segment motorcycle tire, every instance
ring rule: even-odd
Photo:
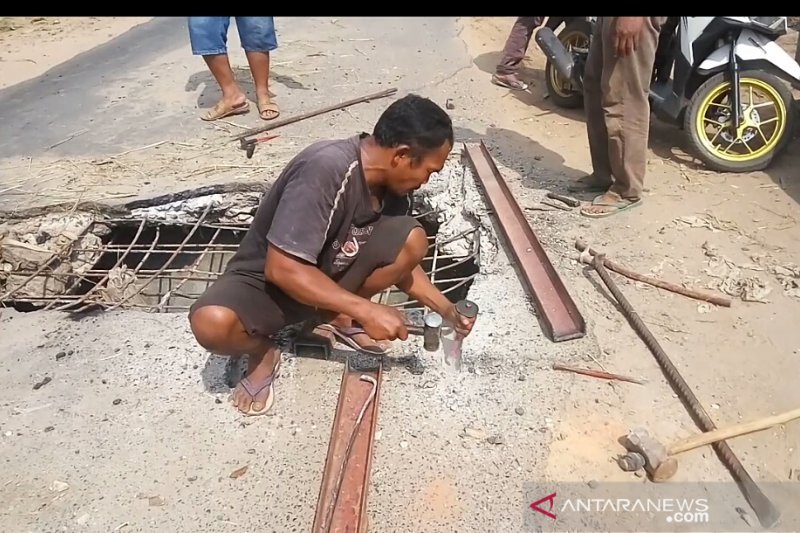
[[[548,60],[545,67],[545,82],[549,97],[556,105],[563,108],[572,109],[583,107],[583,94],[579,91],[569,90],[565,91],[561,86],[560,75],[554,65]],[[558,39],[567,47],[571,41],[577,41],[579,46],[584,47],[588,47],[589,39],[593,30],[592,24],[587,19],[578,19],[567,22],[562,31],[558,33]]]
[[[765,94],[774,105],[775,117],[767,120],[769,124],[777,122],[776,126],[767,128],[767,133],[772,132],[769,138],[761,127],[761,108],[768,115],[767,106],[752,110],[750,114],[756,113],[757,122],[746,129],[744,136],[736,135],[736,140],[725,128],[710,139],[705,129],[706,117],[713,105],[715,110],[727,110],[727,116],[714,122],[723,122],[730,119],[729,85],[727,72],[719,73],[706,80],[691,97],[684,119],[683,129],[695,154],[708,169],[721,172],[741,173],[762,170],[768,167],[787,146],[794,136],[796,120],[796,113],[793,107],[793,97],[788,85],[775,75],[759,70],[746,69],[740,72],[741,105],[746,109],[754,90]],[[720,138],[726,149],[721,152],[715,146],[713,140]],[[715,100],[728,97],[727,107],[720,106]],[[756,149],[748,143],[757,137],[759,141]],[[731,147],[739,148],[739,153],[728,152]],[[749,139],[741,138],[750,135]]]

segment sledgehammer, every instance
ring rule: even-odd
[[[701,447],[709,444],[763,430],[800,418],[800,407],[775,415],[769,416],[754,420],[693,435],[675,442],[668,446],[664,446],[648,434],[646,430],[639,428],[632,430],[626,437],[626,443],[629,453],[619,458],[618,463],[623,470],[634,471],[644,467],[648,472],[654,481],[664,481],[672,477],[677,470],[677,461],[674,456],[680,453]]]

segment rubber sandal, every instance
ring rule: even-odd
[[[572,193],[589,192],[606,192],[612,184],[611,182],[605,184],[598,181],[592,174],[581,177],[567,185],[567,191]]]
[[[510,89],[515,90],[527,90],[529,86],[528,84],[514,77],[510,79],[494,74],[492,77],[492,82],[496,85]]]
[[[280,116],[280,110],[278,105],[270,100],[262,101],[258,103],[259,116],[263,120],[274,120]],[[273,112],[275,116],[264,117],[265,112]]]
[[[363,328],[359,327],[352,327],[344,328],[335,326],[331,324],[320,324],[317,327],[325,331],[329,331],[335,335],[339,340],[353,349],[367,354],[380,356],[389,354],[389,349],[383,347],[378,344],[367,346],[360,345],[353,337],[360,334],[367,335]]]
[[[224,102],[220,101],[207,113],[199,118],[205,121],[212,121],[235,115],[244,114],[249,111],[249,102],[246,101],[238,106],[230,107],[225,106]]]
[[[607,195],[601,195],[594,199],[594,201],[588,206],[581,208],[581,215],[591,218],[602,218],[610,216],[635,207],[642,203],[642,199],[632,200],[619,198],[615,201],[609,202],[602,200]],[[609,208],[608,211],[597,213],[590,213],[585,210],[592,207],[598,207]]]
[[[270,410],[274,403],[274,380],[278,378],[280,374],[280,364],[281,362],[279,354],[278,361],[273,370],[272,375],[268,378],[259,386],[254,385],[247,377],[242,378],[239,384],[251,398],[251,405],[248,411],[239,411],[246,416],[258,416],[266,414]],[[266,387],[270,387],[267,397],[264,402],[264,408],[257,410],[253,409],[252,404],[256,402],[256,396],[262,392]]]

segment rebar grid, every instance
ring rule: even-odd
[[[429,236],[428,255],[422,260],[422,266],[434,286],[438,287],[445,296],[462,287],[471,284],[477,274],[473,273],[467,275],[452,277],[453,269],[477,264],[480,254],[480,235],[478,226],[463,231],[447,239],[437,240],[437,235]],[[377,298],[379,302],[408,311],[424,311],[425,307],[416,300],[410,300],[396,287],[391,287],[380,294]],[[446,244],[453,243],[460,240],[467,243],[468,237],[472,237],[472,245],[468,255],[442,254],[439,249]],[[453,261],[442,266],[440,264],[443,260]]]
[[[223,224],[208,222],[206,218],[212,206],[210,203],[196,221],[156,221],[145,219],[107,219],[96,222],[106,226],[131,228],[130,242],[119,242],[115,235],[108,243],[98,246],[75,247],[54,252],[52,257],[35,270],[16,269],[13,274],[25,277],[18,285],[6,287],[0,299],[0,305],[29,304],[45,310],[51,309],[79,312],[96,305],[110,311],[122,307],[157,312],[185,312],[224,271],[228,261],[240,246],[232,242],[232,232],[245,233],[250,224]],[[477,260],[479,253],[479,240],[476,228],[471,228],[448,239],[437,241],[436,235],[428,237],[430,253],[423,260],[422,266],[434,284],[447,294],[472,281],[474,275],[454,275],[453,270]],[[70,280],[62,294],[48,293],[35,296],[15,296],[32,280],[52,276]],[[57,259],[65,260],[77,253],[97,254],[98,259],[92,268],[77,272],[56,272]],[[473,240],[470,253],[466,256],[442,253],[441,246],[461,239],[466,243],[471,236]],[[114,270],[125,268],[132,282],[120,289],[121,293],[113,299],[108,295],[116,278]],[[186,230],[180,243],[164,242],[165,228],[184,226]],[[384,302],[404,296],[394,287],[380,294],[380,300]],[[189,242],[200,229],[213,234],[207,242]],[[421,309],[417,301],[402,301],[389,304],[406,309]],[[183,259],[194,258],[188,266],[173,265],[179,256]],[[143,241],[146,229],[153,235],[151,242]],[[425,212],[414,217],[420,219],[436,212]],[[108,268],[98,266],[102,261],[114,265]],[[145,269],[148,260],[155,261],[156,265]]]

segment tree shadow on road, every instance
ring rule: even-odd
[[[502,97],[512,97],[529,106],[538,108],[541,112],[532,114],[539,117],[555,114],[572,120],[584,122],[583,109],[568,109],[557,106],[546,97],[547,93],[545,78],[545,70],[531,67],[523,60],[518,73],[520,78],[530,85],[526,91],[512,90],[497,86],[499,94],[506,93]],[[495,73],[495,69],[501,57],[501,50],[482,54],[474,58],[473,62],[479,69],[487,74],[485,83],[491,83],[491,76]]]
[[[211,108],[221,99],[222,93],[217,82],[209,70],[205,69],[191,74],[187,80],[185,87],[185,92],[193,92],[203,85],[202,91],[198,95],[197,102],[198,108]],[[255,86],[249,68],[245,67],[233,66],[232,68],[236,80],[240,87],[251,101],[257,101]],[[312,90],[289,75],[282,74],[272,69],[269,78],[271,88],[276,82],[292,90]],[[277,96],[271,89],[270,91],[271,98]]]

